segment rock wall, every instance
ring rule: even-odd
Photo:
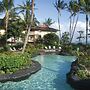
[[[40,64],[36,61],[32,61],[32,64],[30,68],[26,68],[26,69],[19,70],[16,72],[12,74],[6,74],[0,75],[0,82],[5,83],[3,82],[12,81],[20,81],[26,79],[31,75],[35,73],[41,69],[41,64]]]
[[[67,83],[71,85],[75,90],[90,90],[90,79],[88,79],[80,80],[79,77],[75,76],[75,74],[74,74],[78,67],[77,66],[78,62],[77,64],[78,60],[77,60],[73,62],[72,61],[71,69],[69,73],[67,73],[66,77],[67,75]]]

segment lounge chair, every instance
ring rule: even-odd
[[[10,46],[10,51],[16,51],[16,49],[15,48],[11,48]]]
[[[61,47],[59,47],[59,51],[61,51]]]
[[[54,45],[53,47],[54,51],[56,48]]]
[[[51,49],[51,46],[48,46],[49,49]]]
[[[16,49],[17,48],[13,47],[13,50],[16,51]]]
[[[45,45],[45,49],[49,49],[46,47]]]

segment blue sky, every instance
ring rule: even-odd
[[[35,0],[35,4],[37,4],[35,6],[36,10],[35,11],[35,15],[40,22],[42,22],[46,19],[50,17],[52,19],[54,19],[52,20],[57,22],[57,11],[53,4],[55,4],[53,3],[57,0]],[[66,11],[62,11],[61,21],[62,23],[66,21],[68,21],[69,17],[69,13]],[[22,4],[22,2],[25,2],[25,0],[13,0],[15,1],[15,5]],[[80,17],[81,22],[82,20],[83,22],[83,18],[84,18],[82,14]],[[70,0],[65,0],[63,1],[67,2]]]
[[[35,8],[36,8],[35,13],[36,18],[41,22],[42,22],[46,21],[44,20],[50,17],[52,20],[57,22],[57,11],[53,4],[55,4],[53,3],[57,0],[35,0],[35,5],[36,3]],[[66,11],[64,11],[66,10],[62,11],[61,15],[61,19],[60,19],[62,24],[68,23],[70,14]],[[15,6],[19,4],[21,4],[27,0],[14,0]],[[85,19],[84,15],[80,15],[79,20],[81,21],[85,21]],[[69,0],[64,0],[65,2],[69,2]],[[3,0],[0,0],[1,1]]]

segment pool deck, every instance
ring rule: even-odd
[[[40,55],[52,53],[56,53],[57,54],[61,52],[61,50],[57,49],[41,49],[40,51]]]

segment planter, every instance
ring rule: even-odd
[[[71,73],[73,73],[77,70],[78,66],[77,68],[77,60],[73,62],[72,61],[71,69],[69,73],[67,73],[67,83],[71,85],[75,90],[90,90],[90,79],[86,79],[82,80],[78,78],[80,77],[74,76],[76,75]]]
[[[3,82],[12,81],[19,81],[24,80],[28,78],[29,78],[29,76],[35,73],[41,69],[41,65],[36,61],[32,61],[32,64],[30,68],[26,68],[26,69],[19,70],[12,74],[4,74],[0,75],[0,82],[5,83]]]

